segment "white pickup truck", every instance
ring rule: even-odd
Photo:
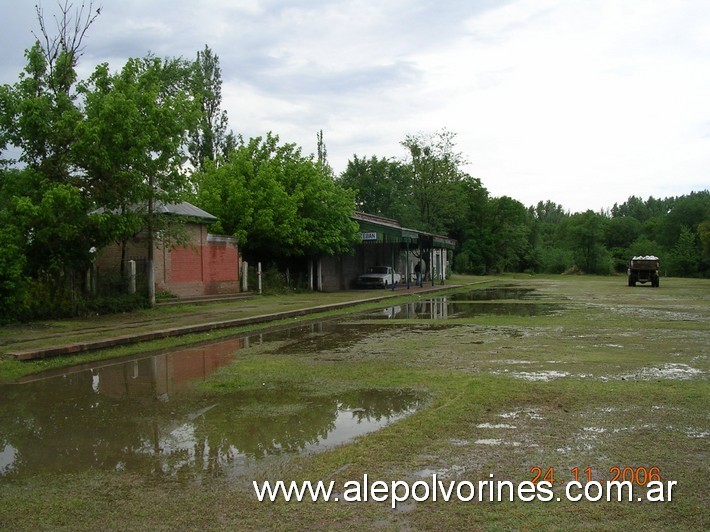
[[[358,277],[358,286],[365,288],[386,288],[398,285],[401,280],[401,275],[393,271],[392,267],[386,266],[372,266],[367,268],[367,271]]]

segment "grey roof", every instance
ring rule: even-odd
[[[153,207],[155,213],[189,217],[202,220],[209,223],[216,222],[218,218],[186,201],[178,203],[166,203],[156,200]],[[137,206],[133,205],[130,209],[134,212],[144,212],[148,209],[146,205]],[[97,213],[102,213],[106,210],[102,207],[93,212]]]
[[[169,214],[197,218],[212,222],[217,221],[217,217],[214,216],[188,202],[184,201],[179,203],[164,203],[156,200],[154,207],[154,211],[158,213]]]

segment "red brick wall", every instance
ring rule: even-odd
[[[206,226],[201,224],[186,224],[189,245],[172,248],[156,240],[154,252],[154,265],[156,292],[167,291],[182,297],[230,293],[239,293],[239,258],[235,239],[217,235],[208,235]],[[120,246],[112,245],[102,250],[96,262],[102,272],[118,272],[120,267]],[[145,240],[139,239],[130,242],[127,250],[126,259],[144,260],[147,255]]]
[[[166,289],[181,296],[203,295],[239,292],[238,261],[238,252],[233,240],[213,235],[202,233],[200,246],[194,238],[192,246],[174,248],[166,255],[167,272]]]
[[[221,244],[213,242],[209,242],[208,248],[202,248],[206,258],[205,280],[214,282],[225,281],[238,281],[238,256],[236,247],[228,244]]]
[[[172,249],[169,254],[171,264],[171,268],[168,283],[198,282],[203,280],[202,261],[203,246],[197,247],[180,247]]]

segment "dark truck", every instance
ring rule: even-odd
[[[627,273],[628,277],[628,286],[633,287],[638,282],[643,284],[650,282],[653,287],[659,287],[659,282],[660,278],[659,273],[660,266],[658,257],[654,256],[635,256],[629,261]]]

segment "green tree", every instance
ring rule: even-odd
[[[668,261],[668,270],[671,275],[685,277],[693,277],[698,275],[699,271],[699,261],[700,255],[697,244],[695,235],[691,229],[683,225],[680,230],[680,235],[675,245],[669,254]]]
[[[636,218],[629,216],[611,218],[608,222],[605,229],[605,245],[611,248],[627,248],[641,235],[641,222]]]
[[[420,229],[445,235],[454,226],[464,208],[464,204],[456,186],[464,175],[460,168],[464,161],[462,155],[454,150],[454,134],[445,130],[434,134],[407,135],[401,144],[407,149],[411,171],[411,203],[415,217],[410,224]]]
[[[488,260],[489,270],[508,272],[520,271],[526,267],[526,260],[530,252],[529,240],[530,228],[528,221],[527,210],[523,204],[507,196],[490,199],[487,210],[487,222],[490,228],[489,233],[491,244],[491,253]]]
[[[586,273],[607,274],[611,272],[611,259],[603,243],[608,218],[589,210],[588,211],[571,216],[568,223],[567,233],[570,246],[573,252],[577,266]]]
[[[629,246],[627,259],[636,256],[660,255],[658,244],[648,239],[645,235],[642,235]]]
[[[710,192],[706,190],[699,192],[692,192],[687,195],[675,198],[674,205],[662,219],[658,232],[657,240],[667,249],[672,249],[680,237],[683,227],[687,228],[691,233],[697,233],[698,225],[706,220],[710,220]]]
[[[622,216],[620,217],[614,217],[609,220],[605,229],[605,245],[614,259],[614,269],[620,272],[626,270],[626,265],[629,258],[629,248],[633,242],[637,240],[641,233],[642,223],[632,216]]]
[[[487,207],[489,199],[489,193],[478,178],[467,177],[460,183],[460,191],[465,203],[464,219],[459,229],[451,235],[458,240],[458,249],[454,259],[454,265],[456,270],[463,273],[471,273],[481,275],[487,273],[488,258],[490,251],[490,229],[487,223]]]
[[[76,301],[75,295],[85,286],[81,279],[91,259],[93,245],[96,241],[95,221],[88,214],[91,208],[90,190],[72,154],[83,115],[78,102],[76,66],[83,50],[83,39],[99,12],[84,4],[73,13],[71,3],[59,4],[60,14],[53,19],[57,22],[57,34],[49,35],[41,8],[36,8],[41,33],[35,44],[25,52],[26,64],[15,85],[4,85],[0,91],[0,144],[3,150],[10,146],[18,150],[22,170],[5,174],[2,189],[2,217],[15,227],[3,231],[6,246],[14,252],[24,254],[9,267],[6,260],[3,264],[16,274],[21,264],[24,279],[33,278],[35,283],[43,283],[51,297],[44,301],[35,301],[35,307],[46,314],[66,304],[64,296],[68,293],[72,307]]]
[[[536,271],[551,273],[562,273],[572,267],[574,263],[571,251],[566,244],[562,236],[562,230],[570,215],[563,206],[548,200],[544,202],[540,201],[537,205],[528,209],[528,218],[531,225],[530,234],[530,266]]]
[[[301,150],[293,144],[280,144],[278,136],[267,134],[266,138],[256,137],[245,143],[241,138],[237,149],[230,154],[229,161],[219,167],[208,165],[200,178],[196,203],[219,218],[219,229],[239,238],[241,248],[247,256],[265,260],[304,256],[330,255],[350,251],[357,237],[357,224],[350,219],[354,206],[354,193],[334,182],[322,173],[317,161],[301,154]]]
[[[317,164],[319,169],[323,175],[333,180],[335,177],[334,172],[332,168],[328,162],[327,153],[327,148],[324,141],[323,134],[323,130],[319,130],[317,134]]]
[[[663,216],[671,209],[674,203],[674,198],[657,199],[650,196],[645,202],[641,197],[631,196],[625,202],[620,205],[615,203],[611,210],[612,217],[632,217],[643,223],[655,216]]]
[[[698,226],[698,239],[700,243],[701,251],[702,270],[706,275],[710,270],[710,219],[700,223]]]
[[[227,133],[228,121],[227,112],[221,109],[222,101],[222,79],[219,57],[206,45],[203,51],[198,51],[196,60],[193,64],[192,91],[199,103],[201,112],[199,122],[191,129],[189,147],[190,159],[194,167],[199,170],[203,169],[207,160],[217,164],[234,146],[234,137],[231,133]]]
[[[75,21],[71,20],[68,4],[64,4],[58,24],[59,32],[55,38],[48,35],[42,14],[38,7],[38,16],[44,39],[44,45],[38,40],[25,54],[27,63],[16,84],[3,86],[0,96],[2,144],[14,146],[20,153],[19,160],[26,171],[6,175],[14,182],[12,189],[13,199],[8,203],[14,206],[15,222],[28,240],[24,248],[26,256],[25,267],[32,276],[50,275],[55,283],[73,283],[75,275],[82,275],[90,259],[92,221],[87,216],[90,205],[89,195],[70,152],[76,140],[76,131],[82,119],[82,114],[76,102],[76,65],[81,52],[82,38],[96,16],[88,16],[82,26],[80,11]]]
[[[399,220],[407,225],[411,219],[410,211],[411,207],[406,203],[410,200],[411,176],[408,167],[399,161],[373,156],[368,159],[355,155],[348,162],[346,169],[340,176],[339,183],[342,187],[352,189],[355,193],[355,205],[359,211]]]
[[[19,182],[18,176],[21,172],[15,169],[9,170],[0,170],[0,324],[8,323],[20,317],[27,311],[29,304],[27,291],[29,282],[26,271],[26,248],[27,238],[23,231],[24,225],[18,216],[16,205],[17,197],[12,187]]]
[[[93,215],[100,222],[102,245],[114,240],[122,242],[143,230],[149,233],[149,260],[152,253],[152,235],[159,230],[167,242],[179,235],[172,229],[179,220],[171,219],[168,226],[166,218],[155,211],[156,202],[166,204],[178,201],[192,189],[188,175],[182,168],[188,131],[194,127],[199,117],[198,101],[193,99],[190,86],[191,64],[181,59],[161,59],[151,56],[141,59],[129,59],[120,72],[111,73],[107,64],[100,65],[86,83],[79,85],[85,104],[85,119],[78,128],[78,139],[74,145],[74,157],[82,169],[94,206],[102,208],[102,215]]]

